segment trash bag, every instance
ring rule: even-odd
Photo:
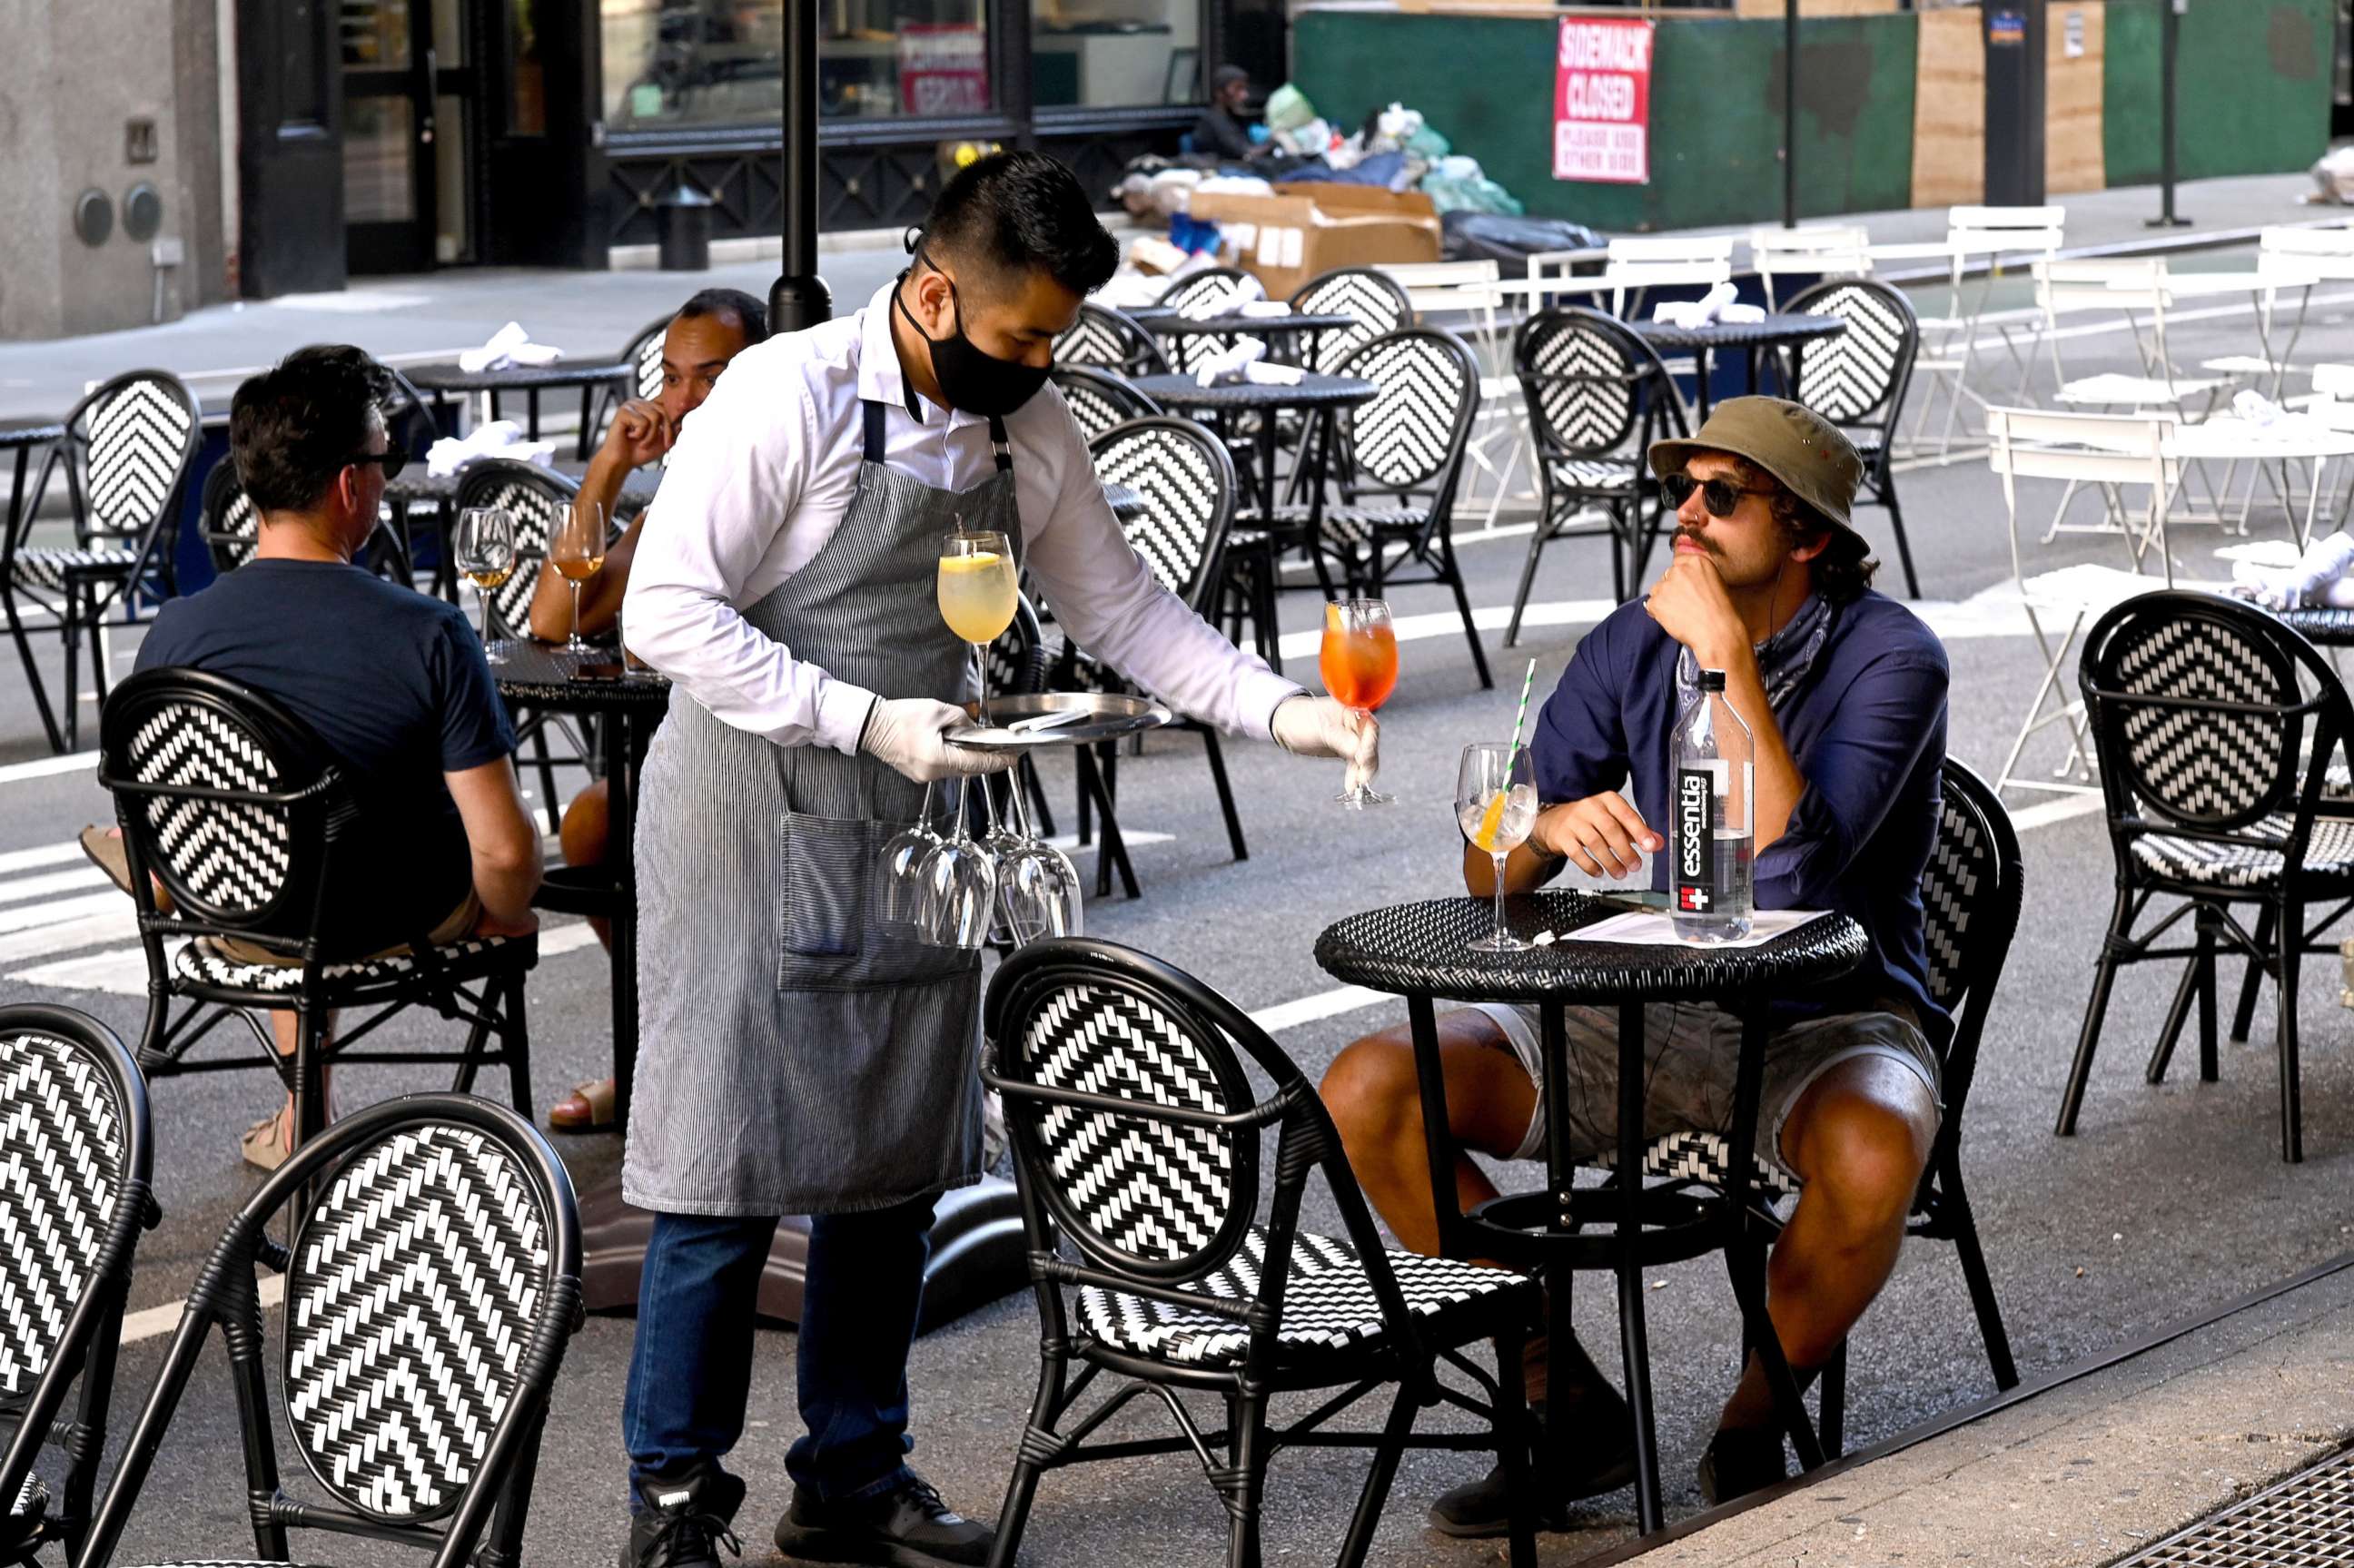
[[[1447,260],[1495,260],[1515,265],[1535,252],[1604,248],[1605,238],[1585,226],[1559,219],[1500,215],[1470,210],[1458,210],[1443,215],[1444,253]]]
[[[1318,116],[1314,106],[1298,88],[1287,82],[1271,92],[1265,106],[1264,120],[1271,133],[1299,128]]]
[[[1405,151],[1436,164],[1447,159],[1452,152],[1451,144],[1445,135],[1426,124],[1405,140]]]
[[[2318,200],[2324,203],[2354,206],[2354,144],[2332,149],[2312,166],[2311,173],[2318,187]]]
[[[1431,201],[1435,211],[1443,217],[1459,211],[1519,217],[1525,211],[1523,205],[1496,182],[1477,172],[1476,168],[1469,177],[1434,170],[1420,181],[1420,189]]]

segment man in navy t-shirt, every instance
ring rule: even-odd
[[[1723,403],[1694,438],[1656,443],[1649,460],[1678,509],[1672,559],[1646,600],[1625,604],[1586,635],[1539,716],[1531,747],[1543,810],[1504,869],[1508,892],[1539,886],[1569,861],[1597,878],[1628,877],[1653,853],[1655,886],[1664,888],[1670,731],[1705,669],[1725,672],[1725,697],[1753,732],[1755,906],[1844,911],[1865,929],[1868,956],[1834,993],[1776,1009],[1755,1147],[1802,1185],[1798,1203],[1772,1255],[1768,1297],[1783,1351],[1802,1379],[1829,1359],[1889,1277],[1939,1123],[1941,1054],[1952,1024],[1929,997],[1919,885],[1937,829],[1948,672],[1943,646],[1910,610],[1868,588],[1874,564],[1847,518],[1862,467],[1851,444],[1824,418],[1792,402],[1746,397]],[[1354,1043],[1336,1059],[1321,1087],[1366,1192],[1405,1246],[1433,1252],[1437,1241],[1410,1035],[1397,1029]],[[1452,1132],[1464,1146],[1496,1158],[1542,1158],[1546,1138],[1535,1009],[1481,1005],[1438,1020]],[[1627,1407],[1577,1346],[1554,1344],[1531,1357],[1531,1397],[1548,1398],[1566,1446],[1540,1469],[1545,1518],[1559,1520],[1564,1502],[1624,1486],[1634,1471]],[[1727,1129],[1738,1052],[1740,1022],[1715,1007],[1656,1005],[1646,1010],[1648,1135]],[[1713,1503],[1783,1477],[1783,1439],[1763,1372],[1752,1357],[1702,1462],[1702,1489]],[[1567,1008],[1572,1156],[1586,1160],[1617,1149],[1617,1047],[1611,1012]],[[1500,1473],[1441,1496],[1432,1523],[1458,1535],[1504,1534],[1506,1513]],[[1474,895],[1493,893],[1491,856],[1467,845],[1464,874]],[[1465,1209],[1495,1192],[1468,1158],[1454,1174]]]
[[[331,958],[350,959],[474,935],[526,934],[536,928],[529,903],[541,877],[538,838],[520,799],[510,758],[516,743],[476,636],[454,605],[375,577],[351,563],[376,526],[387,477],[398,469],[376,399],[374,363],[355,347],[305,348],[240,387],[232,403],[230,440],[239,479],[260,517],[256,556],[198,594],[164,605],[139,650],[137,668],[193,667],[231,678],[275,698],[308,725],[340,762],[363,810],[362,827],[337,869],[324,931]],[[283,1113],[259,1124],[246,1140],[247,1158],[270,1167],[282,1160],[288,1126]],[[239,961],[299,963],[301,959],[251,943],[221,942]],[[281,1052],[293,1049],[292,1012],[272,1012]]]

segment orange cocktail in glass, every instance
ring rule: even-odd
[[[1329,694],[1364,719],[1386,700],[1395,687],[1398,673],[1398,654],[1389,605],[1381,599],[1352,599],[1328,603],[1319,667]],[[1370,779],[1352,782],[1337,799],[1351,809],[1394,802],[1394,797],[1373,790]]]

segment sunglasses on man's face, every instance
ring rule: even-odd
[[[1712,515],[1721,519],[1732,516],[1744,495],[1772,493],[1769,488],[1741,486],[1730,479],[1721,477],[1702,481],[1688,471],[1679,471],[1664,476],[1660,481],[1661,487],[1673,506],[1680,510],[1696,491],[1702,494],[1706,510]]]
[[[408,453],[400,448],[390,448],[382,453],[359,453],[348,460],[348,466],[381,465],[387,482],[398,478],[408,461]]]

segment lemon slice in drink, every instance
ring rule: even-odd
[[[1507,791],[1500,789],[1493,792],[1484,810],[1479,830],[1474,838],[1474,842],[1479,849],[1491,854],[1495,852],[1496,839],[1508,800]]]
[[[952,575],[979,572],[992,569],[999,564],[1000,557],[995,552],[982,552],[970,555],[956,556],[943,556],[939,562],[940,570],[946,574]]]

